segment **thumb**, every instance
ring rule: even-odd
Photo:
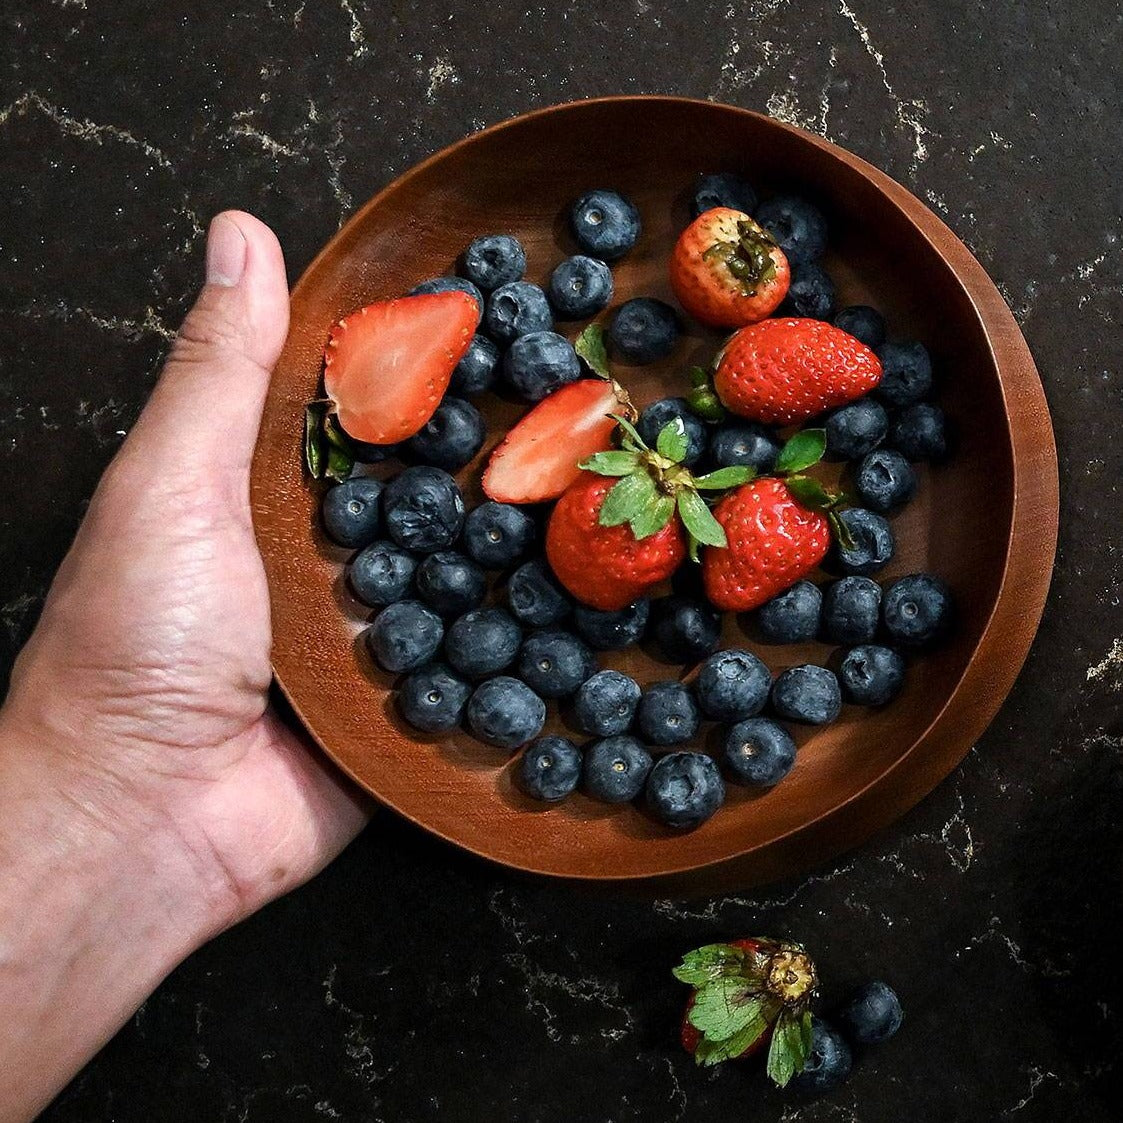
[[[282,251],[274,233],[264,224],[245,212],[225,211],[213,218],[207,236],[205,285],[180,330],[159,380],[122,453],[142,460],[149,470],[180,472],[193,469],[222,474],[247,470],[253,453],[269,379],[288,331],[289,297]]]

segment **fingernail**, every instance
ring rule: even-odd
[[[206,283],[231,288],[239,283],[245,268],[247,247],[245,239],[239,227],[232,219],[220,214],[213,219],[208,230],[206,249]]]

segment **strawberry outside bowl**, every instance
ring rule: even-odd
[[[903,814],[954,768],[996,714],[1028,652],[1046,600],[1057,534],[1058,476],[1052,429],[1038,373],[1012,315],[980,265],[944,223],[905,189],[858,157],[798,129],[740,108],[670,97],[613,97],[538,110],[470,136],[405,173],[360,209],[313,261],[293,291],[291,332],[272,381],[252,471],[252,513],[271,591],[276,681],[301,722],[331,760],[382,803],[427,830],[477,855],[518,870],[584,881],[633,882],[660,893],[699,893],[791,876],[862,840]],[[924,570],[943,576],[957,599],[956,631],[938,650],[910,660],[905,689],[881,710],[845,706],[840,720],[826,728],[793,730],[800,746],[796,767],[780,785],[761,794],[730,783],[726,805],[697,831],[673,833],[634,807],[599,804],[578,792],[559,805],[536,804],[512,784],[512,759],[461,731],[429,738],[415,732],[396,714],[392,678],[375,667],[361,638],[372,613],[349,594],[344,577],[347,552],[331,544],[317,524],[323,485],[306,477],[300,453],[304,405],[319,394],[324,344],[331,324],[360,305],[402,294],[425,278],[451,272],[459,252],[480,233],[514,233],[527,248],[527,279],[543,284],[556,263],[575,250],[561,216],[568,202],[590,187],[612,186],[639,206],[644,231],[635,249],[614,267],[616,303],[642,294],[672,301],[666,265],[676,237],[689,220],[689,190],[700,172],[739,171],[763,193],[781,190],[807,195],[827,213],[832,239],[825,262],[844,304],[870,303],[885,313],[891,337],[920,339],[934,355],[938,400],[955,428],[954,455],[936,467],[919,466],[919,496],[893,521],[898,553],[878,580]],[[670,358],[647,367],[613,366],[638,406],[687,389],[686,370],[711,358],[721,336],[690,324]],[[722,643],[754,649],[775,673],[801,662],[825,663],[832,649],[821,643],[779,646],[758,643],[750,621],[727,614]],[[488,454],[527,407],[488,392],[476,400],[490,428],[482,454],[458,475],[469,506],[482,498],[479,481]],[[636,647],[600,659],[645,684],[683,673]],[[546,731],[575,735],[553,704]],[[715,733],[705,724],[692,748],[714,749]],[[838,466],[823,466],[823,479],[838,482]],[[560,326],[571,339],[582,325]]]

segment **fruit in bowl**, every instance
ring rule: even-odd
[[[516,783],[528,798],[556,805],[576,791],[607,804],[632,804],[670,830],[695,830],[720,810],[729,784],[769,791],[799,767],[792,727],[827,726],[849,706],[885,706],[903,687],[907,652],[931,646],[949,627],[952,599],[945,582],[928,573],[902,577],[884,592],[873,577],[896,548],[888,520],[917,492],[909,460],[943,449],[932,414],[917,414],[933,385],[932,364],[922,343],[884,342],[885,320],[868,305],[842,310],[836,321],[788,315],[791,269],[814,269],[827,244],[823,216],[797,197],[780,196],[761,205],[762,225],[741,209],[704,205],[718,188],[747,201],[757,193],[727,176],[705,178],[696,218],[679,236],[666,268],[683,313],[707,328],[737,328],[725,342],[714,342],[709,366],[679,372],[662,397],[638,410],[613,360],[645,364],[674,353],[681,314],[660,299],[636,296],[612,308],[613,265],[638,245],[645,224],[637,207],[619,192],[587,191],[568,210],[583,256],[537,263],[510,233],[480,234],[458,258],[465,276],[423,282],[409,295],[370,304],[343,318],[328,332],[323,398],[309,406],[305,455],[310,474],[341,479],[323,494],[322,525],[334,542],[357,550],[351,584],[378,609],[367,634],[367,648],[383,672],[406,675],[398,687],[398,713],[421,734],[444,732],[461,723],[490,747],[521,751]],[[762,633],[773,641],[816,640],[839,646],[840,674],[819,662],[787,666],[774,678],[759,654],[720,644],[723,615],[758,611]],[[506,391],[530,404],[474,473],[487,499],[467,512],[461,485],[450,474],[474,462],[486,439],[482,410],[449,387],[480,397],[492,389],[497,368]],[[641,684],[601,663],[636,642],[648,643],[683,676]],[[858,487],[883,513],[854,507],[818,473],[827,454],[857,464]],[[587,745],[543,730],[550,708],[572,705]],[[570,322],[608,309],[610,327],[591,322],[571,340],[553,330],[549,301]],[[398,458],[409,465],[383,482],[357,467],[365,449],[385,474]],[[720,726],[718,756],[700,751],[699,732],[711,720]],[[830,555],[848,576],[819,588],[813,581]],[[549,298],[525,276],[528,268],[550,269]],[[674,578],[685,591],[649,601]],[[549,503],[544,518],[526,512]]]
[[[319,255],[294,289],[292,331],[271,384],[251,478],[254,518],[272,599],[275,674],[298,717],[331,758],[384,804],[438,836],[501,864],[546,875],[584,879],[646,879],[661,892],[716,891],[800,872],[890,822],[946,775],[986,726],[1008,691],[1040,617],[1055,537],[1056,475],[1047,410],[1032,360],[999,294],[967,250],[927,207],[868,164],[822,140],[745,110],[672,98],[611,98],[550,108],[477,133],[409,171],[364,206]],[[813,598],[803,595],[800,639],[773,639],[764,632],[772,607],[722,615],[718,650],[748,649],[778,673],[795,665],[830,665],[846,697],[839,720],[826,726],[789,725],[800,759],[781,783],[762,794],[725,775],[726,803],[701,829],[685,834],[665,829],[638,803],[597,808],[580,788],[560,804],[533,803],[516,784],[520,759],[478,743],[462,722],[436,735],[415,731],[398,712],[398,680],[373,664],[361,634],[418,560],[381,532],[362,567],[316,528],[325,485],[308,479],[293,452],[293,416],[316,394],[328,328],[356,308],[403,294],[427,277],[473,295],[448,279],[465,247],[493,230],[515,236],[527,252],[523,280],[547,290],[553,266],[584,251],[570,235],[568,208],[590,186],[604,186],[630,199],[643,220],[635,247],[609,269],[614,291],[594,321],[607,332],[620,305],[646,296],[674,307],[679,333],[667,358],[639,365],[608,349],[611,372],[628,389],[637,414],[663,399],[687,399],[707,438],[693,472],[744,463],[767,475],[783,442],[772,427],[726,413],[713,389],[712,366],[724,333],[703,327],[676,305],[667,266],[677,239],[697,212],[700,169],[750,178],[765,203],[784,195],[808,199],[828,221],[827,253],[802,261],[796,220],[785,203],[772,218],[743,193],[709,198],[750,215],[779,242],[791,266],[818,265],[834,284],[833,322],[879,354],[885,342],[922,341],[932,349],[933,399],[955,431],[941,460],[911,458],[935,447],[936,417],[927,407],[912,422],[926,427],[905,456],[884,437],[863,481],[900,481],[902,460],[915,477],[912,497],[898,505],[858,486],[858,466],[834,450],[804,474],[886,520],[895,543],[893,557],[871,576],[884,589],[910,572],[940,575],[956,594],[956,622],[935,648],[907,648],[904,684],[892,705],[859,707],[850,701],[838,657],[822,642]],[[669,593],[691,603],[674,621],[701,620],[708,609],[700,567],[684,563],[666,586],[615,613],[577,605],[549,571],[542,553],[549,499],[525,507],[537,530],[531,552],[510,571],[488,571],[487,603],[506,607],[525,630],[558,625],[589,643],[601,665],[644,687],[673,677],[690,685],[696,678],[663,649],[661,605]],[[486,499],[480,483],[491,451],[533,407],[516,399],[502,376],[502,351],[482,328],[450,381],[449,393],[475,405],[488,429],[481,452],[454,476],[468,513]],[[403,447],[352,444],[360,476],[386,482],[412,461]],[[323,404],[310,418],[327,481],[353,472]],[[565,736],[580,753],[592,737],[574,721],[575,698],[549,702],[543,736]],[[846,575],[833,544],[822,564],[792,594]],[[707,715],[689,749],[721,753],[721,732]],[[582,351],[584,324],[554,310],[552,329]],[[900,408],[868,395],[894,424]],[[882,631],[869,646],[896,647]],[[862,675],[877,664],[857,655]]]

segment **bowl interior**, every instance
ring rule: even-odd
[[[621,878],[672,875],[746,854],[762,853],[778,840],[836,812],[910,753],[924,751],[924,736],[957,688],[999,596],[1015,504],[1011,436],[996,362],[985,329],[960,281],[931,240],[860,161],[792,129],[742,110],[670,99],[612,99],[535,114],[470,138],[414,169],[367,205],[314,261],[294,293],[291,334],[271,389],[254,469],[253,511],[272,591],[276,677],[314,737],[345,770],[382,801],[451,841],[511,866],[570,877]],[[955,455],[944,466],[920,469],[919,497],[892,521],[899,551],[880,579],[928,569],[949,580],[960,608],[957,631],[941,650],[911,661],[905,691],[882,711],[845,707],[842,720],[827,729],[800,731],[798,766],[778,788],[761,795],[730,785],[727,806],[699,831],[671,834],[631,807],[605,807],[580,795],[546,809],[514,790],[507,756],[462,733],[419,739],[394,712],[390,678],[373,666],[360,639],[371,613],[349,595],[342,575],[346,554],[326,541],[316,522],[321,487],[304,479],[299,455],[302,406],[317,393],[323,346],[330,323],[359,305],[403,293],[423,278],[451,271],[459,250],[481,232],[513,232],[528,248],[528,279],[544,284],[555,264],[575,249],[559,216],[569,200],[591,186],[614,186],[637,202],[645,228],[636,250],[615,268],[616,302],[642,294],[671,300],[665,265],[677,234],[688,221],[688,189],[700,171],[740,171],[764,193],[797,190],[824,207],[831,224],[830,270],[842,303],[871,303],[886,313],[892,338],[921,340],[931,349],[938,376],[938,400],[955,423]],[[710,359],[720,338],[694,326],[669,359],[651,367],[617,368],[638,405],[684,390],[687,366]],[[800,662],[825,662],[832,652],[828,645],[776,646],[757,643],[750,621],[728,617],[723,642],[755,649],[775,672]],[[489,394],[478,400],[491,429],[483,454],[460,477],[468,499],[476,502],[481,461],[525,407]],[[683,673],[639,649],[601,659],[647,682]],[[698,741],[713,748],[714,731],[705,726]],[[553,706],[550,729],[567,731]],[[560,325],[572,339],[580,326]]]

